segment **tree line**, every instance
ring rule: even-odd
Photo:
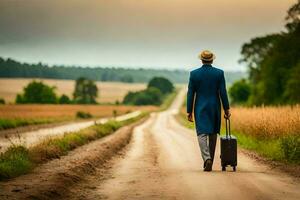
[[[233,103],[251,105],[268,105],[291,104],[296,104],[300,103],[300,0],[288,9],[286,17],[285,31],[278,33],[269,34],[264,36],[253,38],[250,42],[243,44],[241,51],[242,58],[240,60],[241,63],[245,63],[248,69],[248,78],[243,80],[238,81],[230,88],[229,93]]]
[[[17,78],[43,78],[60,79],[64,79],[75,80],[81,77],[85,77],[91,80],[100,81],[113,81],[131,83],[138,82],[142,83],[146,83],[150,81],[153,77],[161,76],[166,78],[175,83],[186,83],[188,80],[189,72],[186,70],[174,70],[152,69],[144,69],[142,68],[136,69],[108,67],[97,67],[93,68],[89,67],[63,66],[49,66],[45,64],[41,63],[34,64],[22,63],[17,61],[10,58],[5,59],[0,57],[0,77]],[[229,84],[242,77],[245,75],[243,72],[225,72],[226,80]]]
[[[13,77],[36,78],[68,79],[75,80],[81,77],[85,77],[92,80],[99,81],[112,81],[132,83],[135,82],[148,82],[152,78],[156,76],[163,76],[169,79],[174,82],[181,83],[185,83],[188,77],[188,71],[182,70],[174,70],[152,69],[144,69],[142,68],[136,69],[108,67],[94,67],[96,68],[88,67],[66,66],[49,66],[45,64],[41,63],[34,64],[22,63],[17,61],[10,58],[5,59],[0,57],[0,77]]]

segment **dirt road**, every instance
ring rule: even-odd
[[[219,149],[217,149],[213,172],[203,172],[201,159],[198,144],[194,132],[179,125],[174,117],[180,106],[185,92],[182,90],[170,108],[166,111],[152,115],[146,122],[134,129],[133,137],[130,144],[124,151],[122,155],[113,159],[109,164],[109,169],[105,170],[99,168],[97,172],[86,178],[86,180],[73,187],[67,195],[68,199],[183,199],[273,199],[300,199],[300,186],[299,182],[283,173],[272,170],[268,166],[261,164],[239,152],[237,172],[222,172],[220,168]]]

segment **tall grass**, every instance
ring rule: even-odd
[[[232,128],[238,133],[240,140],[240,145],[248,149],[254,150],[261,154],[274,160],[280,160],[300,164],[300,106],[299,106],[263,107],[246,108],[240,107],[232,108]]]
[[[300,105],[296,106],[266,107],[255,107],[251,108],[239,107],[235,107],[231,109],[232,115],[232,124],[235,130],[257,138],[261,138],[266,139],[274,138],[300,134]]]
[[[25,173],[29,172],[32,168],[33,164],[30,159],[29,150],[26,148],[22,146],[11,146],[6,152],[1,154],[0,157],[0,180],[5,179],[12,177],[18,176]]]

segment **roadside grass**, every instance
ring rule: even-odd
[[[233,134],[238,138],[238,145],[247,150],[254,151],[260,155],[268,159],[275,161],[283,162],[287,164],[300,164],[300,135],[292,135],[275,138],[265,139],[267,138],[258,138],[234,131],[233,130]]]
[[[300,134],[291,133],[287,133],[287,129],[284,134],[277,133],[275,137],[270,137],[262,136],[258,134],[248,134],[240,131],[234,130],[234,126],[232,126],[233,130],[232,129],[232,134],[238,138],[238,145],[243,148],[255,152],[259,155],[264,157],[270,160],[277,161],[281,162],[285,164],[293,164],[300,165]],[[188,128],[192,129],[196,128],[194,124],[187,121],[185,111],[185,103],[180,112],[176,117],[180,124]],[[224,127],[221,131],[221,133],[225,133]],[[247,126],[246,122],[243,126]]]
[[[4,180],[12,178],[29,172],[36,166],[43,163],[56,158],[60,158],[61,156],[65,155],[70,151],[91,141],[101,138],[110,134],[114,132],[123,126],[130,124],[139,120],[143,118],[148,115],[148,113],[144,113],[134,118],[119,122],[117,121],[110,121],[104,124],[95,125],[77,132],[68,133],[61,137],[54,138],[50,138],[32,147],[28,148],[24,146],[18,145],[13,145],[5,152],[0,154],[0,180]]]
[[[232,134],[236,136],[238,139],[238,145],[245,149],[249,150],[254,151],[260,155],[274,161],[284,161],[286,160],[284,154],[282,150],[281,141],[281,139],[276,139],[264,140],[252,137],[253,136],[248,136],[244,134],[233,131]]]
[[[22,146],[10,146],[8,150],[0,155],[0,180],[18,176],[28,172],[32,169],[33,165],[32,161],[30,159],[29,150],[26,148]]]
[[[89,119],[93,117],[92,114],[88,113],[90,112],[78,111],[76,114],[76,118],[87,119]]]
[[[179,121],[179,123],[186,127],[190,129],[195,129],[195,123],[192,123],[187,120],[187,116],[185,112],[185,109],[182,107],[180,110],[180,111],[176,116],[177,121]]]
[[[68,119],[60,119],[48,118],[44,118],[24,119],[20,118],[10,119],[0,118],[0,130],[10,129],[11,128],[15,128],[23,126],[33,125],[46,124],[60,122],[67,120]]]
[[[172,93],[168,94],[160,107],[159,111],[160,110],[161,111],[166,110],[169,106],[170,108],[170,106],[178,93],[178,92],[180,89],[181,88],[176,88]]]

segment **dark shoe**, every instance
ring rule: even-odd
[[[213,165],[212,160],[209,159],[205,161],[205,164],[204,171],[212,171],[212,163]]]

